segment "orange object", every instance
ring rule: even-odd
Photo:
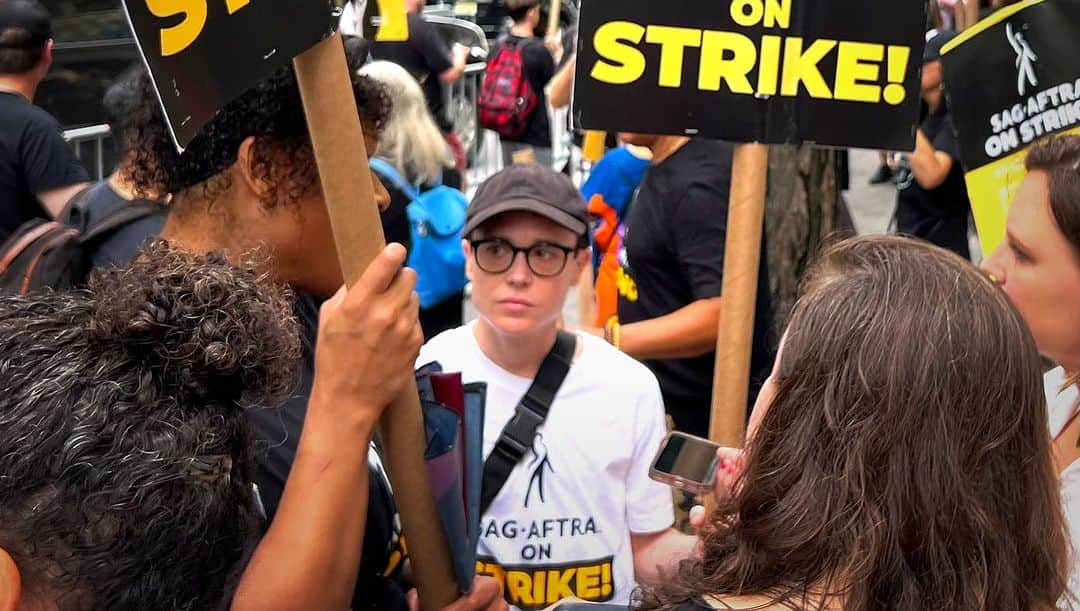
[[[582,149],[583,158],[591,163],[596,163],[604,156],[605,148],[606,132],[593,130],[587,130],[585,133]]]
[[[621,245],[621,238],[618,233],[619,218],[616,210],[605,202],[600,194],[594,194],[589,202],[589,213],[601,220],[593,232],[594,247],[603,253],[596,276],[594,293],[596,304],[596,315],[593,322],[594,326],[603,328],[610,319],[617,315],[618,297],[617,279],[620,268],[618,256]]]

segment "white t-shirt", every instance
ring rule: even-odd
[[[524,611],[542,609],[566,597],[626,604],[635,587],[630,533],[656,533],[674,524],[671,489],[650,479],[648,473],[665,431],[663,404],[657,380],[647,368],[594,336],[578,334],[580,349],[529,452],[516,467],[481,521],[481,536],[478,548],[478,572],[502,580],[508,603]],[[461,372],[465,383],[487,382],[487,394],[484,430],[485,460],[533,380],[511,374],[491,361],[481,350],[474,335],[475,323],[439,334],[423,347],[417,365],[438,361],[446,372]]]
[[[1076,460],[1060,474],[1061,493],[1066,523],[1069,531],[1072,550],[1070,565],[1069,589],[1080,596],[1080,460]],[[1080,410],[1080,394],[1074,384],[1062,390],[1065,379],[1064,370],[1059,367],[1046,373],[1044,377],[1044,387],[1048,402],[1051,438],[1055,439],[1061,434],[1075,414]]]

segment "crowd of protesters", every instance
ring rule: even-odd
[[[923,110],[914,151],[878,173],[897,176],[897,236],[863,236],[833,243],[815,255],[785,329],[775,329],[765,243],[761,247],[752,345],[746,447],[721,449],[711,512],[696,506],[683,526],[675,509],[695,504],[650,477],[650,467],[668,429],[708,436],[734,145],[700,138],[625,133],[581,187],[553,166],[550,107],[567,104],[575,59],[558,37],[544,36],[541,0],[506,0],[509,27],[492,52],[516,52],[538,101],[519,136],[501,138],[504,168],[476,187],[459,232],[465,285],[430,305],[420,302],[417,271],[404,265],[418,235],[407,211],[422,192],[467,188],[465,155],[447,115],[442,85],[460,79],[468,51],[446,43],[409,0],[410,42],[373,44],[346,36],[345,51],[387,245],[352,287],[346,289],[295,74],[285,67],[227,104],[181,153],[173,143],[151,80],[141,67],[126,71],[103,100],[120,157],[112,174],[95,185],[63,139],[58,122],[32,103],[52,60],[51,21],[38,0],[0,0],[0,240],[23,240],[25,224],[51,218],[85,230],[134,209],[123,225],[88,244],[88,275],[76,285],[0,294],[0,596],[0,610],[266,609],[411,610],[419,605],[408,554],[427,542],[405,542],[376,424],[424,363],[434,362],[487,389],[482,451],[504,476],[481,514],[476,581],[446,611],[545,608],[570,594],[638,609],[868,609],[1047,610],[1080,607],[1080,296],[1080,135],[1050,136],[1031,146],[1002,245],[977,267],[969,259],[968,194],[942,87],[940,56],[953,6],[928,35],[922,70]],[[583,327],[567,328],[561,317],[569,294],[585,280],[596,303]],[[524,415],[539,420],[513,460],[504,459],[507,433]],[[522,551],[539,540],[547,553],[529,558]]]

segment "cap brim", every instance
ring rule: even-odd
[[[463,230],[463,235],[468,235],[480,225],[498,215],[508,212],[520,211],[529,212],[548,219],[580,236],[586,234],[588,228],[586,223],[570,214],[546,204],[528,198],[517,198],[503,201],[488,207],[468,219]]]

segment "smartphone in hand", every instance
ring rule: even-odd
[[[717,453],[719,446],[708,440],[681,432],[673,431],[665,436],[655,459],[650,469],[650,478],[673,487],[701,496],[711,493],[715,483],[719,459]]]

